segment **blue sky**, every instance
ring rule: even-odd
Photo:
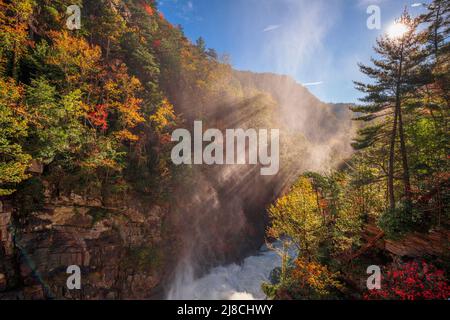
[[[158,0],[159,8],[170,22],[182,25],[187,36],[194,41],[201,36],[206,40],[207,46],[230,56],[232,66],[237,69],[258,72],[271,72],[290,75],[300,83],[306,85],[311,92],[325,102],[356,102],[361,95],[354,88],[352,80],[366,80],[358,71],[357,62],[367,63],[373,53],[372,48],[377,37],[384,32],[402,12],[406,5],[413,16],[424,11],[423,6],[413,5],[420,0],[407,1],[403,0]],[[366,22],[369,16],[366,11],[369,5],[378,5],[381,11],[381,30],[368,30]]]

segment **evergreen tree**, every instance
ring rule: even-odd
[[[397,137],[399,137],[401,165],[403,172],[402,178],[404,187],[404,192],[407,208],[411,207],[411,191],[410,172],[408,162],[408,154],[404,126],[407,119],[404,113],[404,104],[409,95],[413,94],[420,84],[417,77],[420,73],[420,64],[425,58],[416,34],[417,20],[412,19],[406,11],[397,22],[404,29],[404,33],[397,37],[385,35],[378,39],[374,50],[380,56],[376,59],[372,58],[373,66],[360,65],[361,72],[373,79],[373,83],[367,83],[355,82],[357,89],[365,93],[365,97],[360,100],[366,104],[362,106],[353,107],[352,110],[361,114],[356,119],[370,122],[370,125],[362,129],[353,146],[357,149],[362,149],[381,141],[381,146],[389,145],[389,152],[387,182],[389,197],[389,206],[392,211],[396,206],[394,185],[395,175]]]

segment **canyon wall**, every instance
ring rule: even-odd
[[[158,287],[166,276],[167,265],[171,263],[169,253],[171,249],[167,245],[170,241],[163,241],[162,224],[167,212],[167,208],[156,206],[145,208],[135,199],[121,199],[115,203],[104,205],[100,199],[87,198],[74,194],[56,198],[46,197],[43,208],[24,218],[17,217],[17,212],[8,200],[1,200],[0,213],[0,298],[7,299],[147,299],[158,295]],[[70,265],[78,265],[81,270],[81,290],[67,290],[66,281],[70,275],[65,272]]]

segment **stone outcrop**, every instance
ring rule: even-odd
[[[90,199],[74,194],[51,199],[47,196],[43,209],[32,213],[22,222],[13,221],[14,209],[8,201],[1,201],[0,212],[0,299],[130,299],[150,299],[167,274],[165,265],[169,262],[166,256],[170,249],[163,247],[164,242],[161,232],[161,227],[167,213],[167,208],[155,206],[147,208],[134,199],[121,199],[120,206],[104,207],[100,199]],[[77,265],[81,271],[81,289],[69,290],[66,283],[71,274],[65,273],[70,265]]]
[[[12,218],[12,208],[8,202],[0,200],[0,292],[7,290],[11,285],[12,282],[14,282],[16,273],[15,268],[14,248],[12,234],[10,231],[10,227]]]
[[[380,249],[382,249],[395,256],[404,257],[421,257],[425,255],[441,257],[447,255],[450,245],[450,231],[446,228],[433,230],[427,233],[413,232],[400,239],[393,240],[384,238],[384,237],[378,239],[373,245]],[[373,224],[369,224],[366,228],[363,238],[366,242],[370,242],[374,237],[382,231],[379,228]]]
[[[450,246],[450,230],[442,229],[440,230],[434,230],[426,234],[415,232],[406,236],[405,238],[397,241],[389,240],[384,240],[384,248],[389,252],[398,256],[420,257],[424,255],[428,255],[441,257],[448,253]]]

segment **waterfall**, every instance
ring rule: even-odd
[[[269,250],[265,244],[256,255],[249,256],[243,260],[239,265],[235,263],[223,266],[215,267],[201,277],[196,279],[194,277],[192,268],[185,264],[182,272],[178,274],[167,296],[168,299],[185,300],[191,299],[198,300],[261,300],[266,298],[261,289],[261,283],[269,281],[269,277],[272,270],[281,265],[281,259],[275,251]]]

